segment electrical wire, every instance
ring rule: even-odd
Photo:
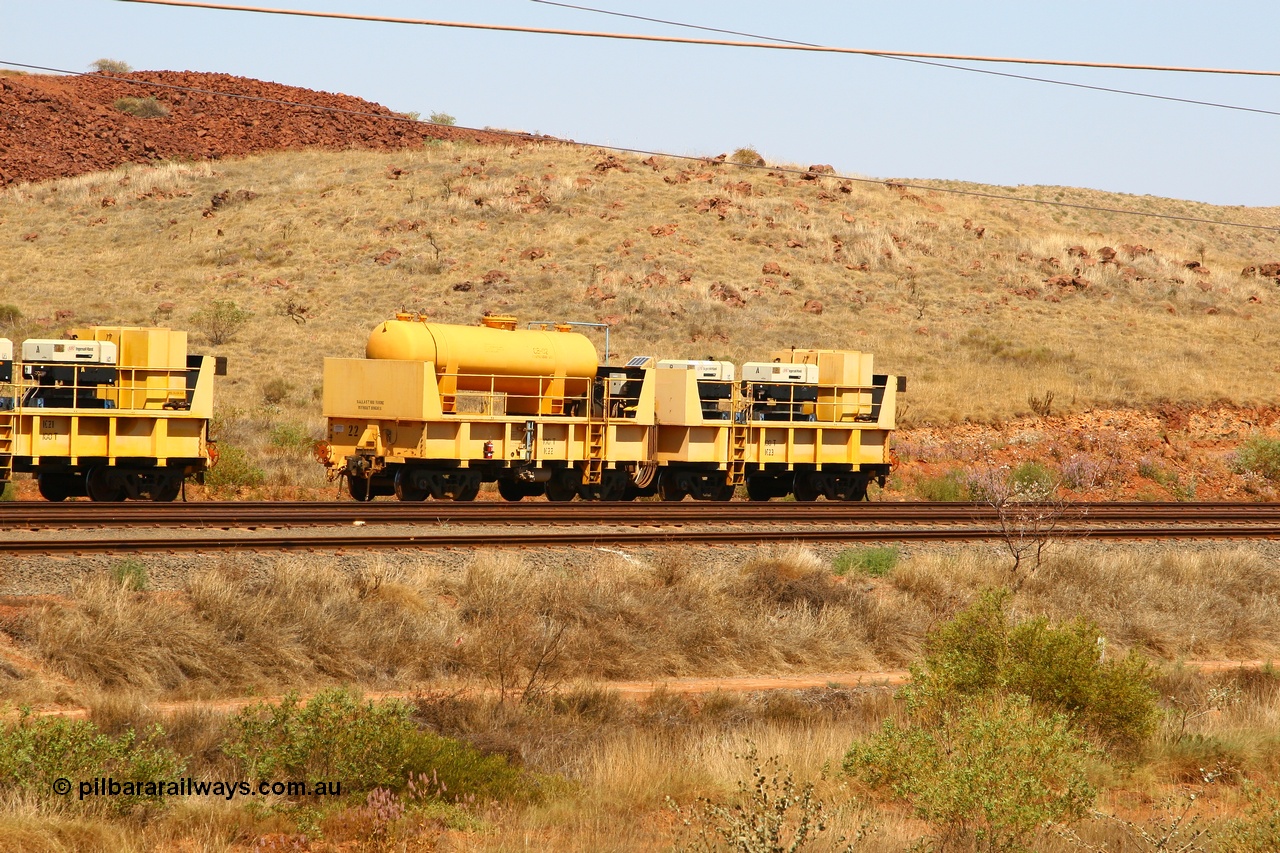
[[[894,55],[875,54],[879,58],[991,76],[1081,89],[1237,111],[1276,116],[1280,116],[1280,111],[1136,91],[1012,73]],[[820,45],[794,40],[637,15],[550,0],[529,0],[534,3],[661,24],[676,27],[734,35],[780,43],[816,47]]]
[[[825,172],[822,177],[849,182],[987,199],[992,200],[1175,221],[1280,233],[1280,226],[1271,226],[1227,220],[1159,213],[1051,200],[1037,199],[980,191],[941,187],[904,181],[879,179],[845,175]],[[435,126],[442,126],[403,115],[379,113],[315,105],[292,101],[156,82],[94,72],[79,72],[39,65],[20,63],[0,58],[0,65],[154,88],[158,88],[294,107],[324,112]],[[450,125],[451,130],[461,133],[472,132],[509,137],[514,141],[551,143],[692,162],[705,163],[712,159],[701,156],[673,154],[646,149],[575,141],[503,130]],[[772,172],[785,175],[811,176],[807,170],[789,167],[733,163],[734,168]]]
[[[634,34],[447,21],[302,10],[294,10],[252,6],[210,3],[191,0],[115,0],[121,2],[187,8],[346,20],[520,33],[680,44],[703,45],[778,50],[791,50],[838,54],[903,57],[920,59],[951,60],[1092,68],[1274,77],[1280,77],[1280,71],[1114,63],[967,55],[819,46],[797,43],[742,42]]]

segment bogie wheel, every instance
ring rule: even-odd
[[[107,466],[97,466],[90,470],[86,478],[86,493],[93,502],[121,502],[126,499],[127,491],[122,476]]]
[[[801,502],[812,502],[817,500],[820,494],[816,478],[812,475],[798,472],[795,477],[795,481],[793,491],[796,501]]]
[[[587,500],[608,501],[620,501],[625,499],[629,482],[629,478],[625,472],[618,470],[609,470],[602,472],[601,483],[594,485],[584,486],[581,492],[582,497]]]
[[[518,502],[527,495],[527,493],[522,483],[512,479],[498,479],[497,486],[499,494],[504,500],[511,502]]]
[[[558,502],[571,501],[579,492],[579,483],[574,475],[578,472],[557,471],[546,484],[545,493],[548,500]]]
[[[153,502],[173,502],[180,495],[184,477],[181,473],[162,473],[157,476],[151,492]]]
[[[726,482],[715,489],[712,493],[710,499],[716,501],[731,501],[735,492],[735,486],[730,483]]]
[[[73,476],[68,474],[40,473],[37,480],[39,492],[44,499],[51,502],[63,502],[70,496]]]
[[[842,496],[844,501],[865,501],[868,497],[869,478],[861,475],[857,475],[850,486],[845,490]]]
[[[373,496],[370,479],[366,478],[347,476],[347,486],[349,494],[354,500],[361,502],[366,502],[372,500]]]
[[[395,496],[400,501],[424,501],[428,495],[427,490],[414,486],[412,472],[407,468],[402,467],[395,475],[394,482]]]
[[[688,493],[680,482],[677,474],[669,469],[659,474],[658,495],[663,502],[681,502]]]
[[[758,477],[747,478],[747,492],[749,500],[755,502],[763,502],[778,496],[777,484],[772,478]]]
[[[461,483],[451,493],[454,501],[474,501],[478,495],[481,487],[481,479],[479,475],[469,473],[464,475]]]

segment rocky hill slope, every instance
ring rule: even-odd
[[[390,121],[396,114],[382,106],[358,98],[214,73],[150,71],[113,75],[54,76],[15,74],[0,76],[0,186],[106,171],[128,162],[215,159],[303,147],[393,149],[419,145],[430,139],[509,143],[511,136],[459,129],[410,120]],[[129,99],[142,102],[152,98],[165,115],[148,117],[127,113]]]

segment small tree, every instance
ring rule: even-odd
[[[1025,577],[1021,572],[1024,560],[1031,557],[1030,573],[1038,570],[1042,564],[1044,552],[1061,525],[1067,510],[1066,502],[1058,496],[1058,481],[1047,468],[1038,462],[1027,461],[1010,471],[1004,468],[985,470],[970,476],[967,485],[973,499],[984,503],[995,510],[999,526],[999,534],[1013,562],[1010,571],[1015,589],[1020,586]]]
[[[100,73],[119,74],[130,73],[133,69],[129,64],[123,61],[106,58],[100,58],[91,64],[91,67]]]
[[[196,312],[191,319],[193,326],[203,333],[210,343],[216,346],[231,340],[238,331],[253,314],[238,307],[235,302],[228,300],[216,300]]]

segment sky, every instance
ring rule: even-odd
[[[592,143],[684,155],[712,156],[749,145],[772,163],[833,165],[840,174],[902,179],[949,179],[999,185],[1062,185],[1231,205],[1280,206],[1279,116],[1189,104],[999,77],[878,57],[634,42],[175,8],[105,0],[4,0],[0,17],[0,61],[86,72],[99,57],[125,61],[135,69],[219,72],[357,96],[399,111],[447,112],[461,125],[537,132]],[[579,5],[828,46],[903,51],[1280,71],[1275,41],[1280,28],[1280,3],[1275,0],[1108,0],[995,0],[979,4],[936,0],[794,0],[788,3],[753,0],[575,0]],[[241,5],[494,24],[731,39],[742,38],[518,0],[238,0]],[[957,65],[1280,113],[1280,78],[953,62]]]

